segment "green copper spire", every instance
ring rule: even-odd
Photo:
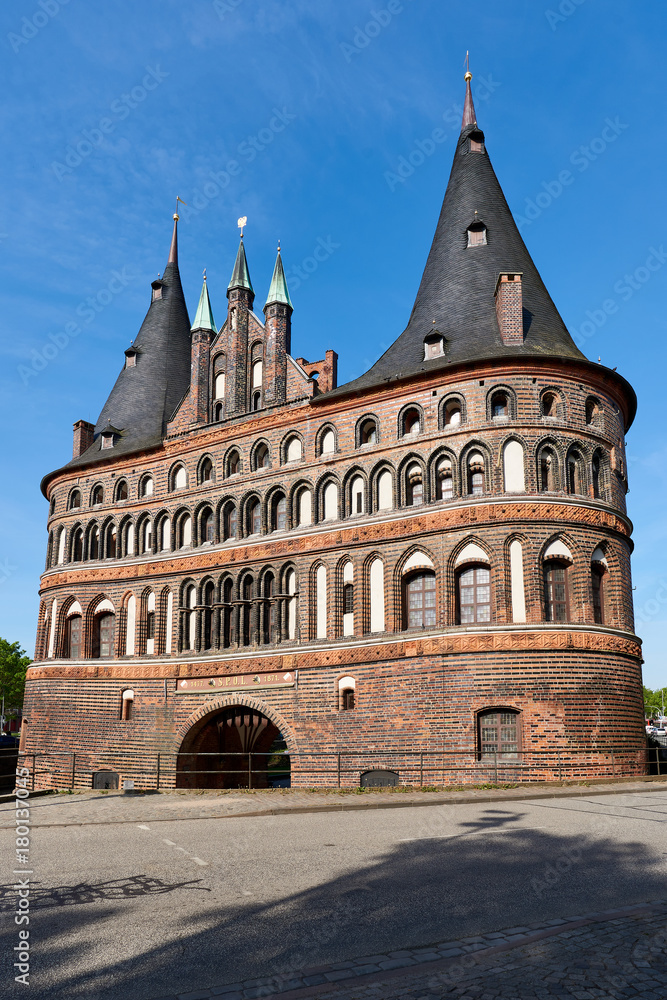
[[[215,335],[218,332],[214,320],[209,296],[205,271],[204,270],[203,285],[195,317],[191,329],[193,331],[197,329],[211,330]]]
[[[279,246],[271,284],[265,306],[274,303],[281,303],[287,305],[293,309],[287,285],[281,257],[280,247]]]
[[[248,269],[243,240],[242,235],[239,247],[232,276],[228,288],[228,292],[235,288],[244,288],[254,293]]]

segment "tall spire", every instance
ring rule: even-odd
[[[471,85],[472,75],[468,68],[464,77],[466,84],[466,90],[463,114],[462,123],[462,130],[468,126],[476,124],[476,117],[471,89]]]
[[[173,218],[174,222],[172,238],[169,255],[168,262],[178,265],[178,249],[177,230],[177,226],[179,219],[179,215],[174,212]]]
[[[243,288],[248,290],[254,294],[248,268],[244,246],[243,236],[241,236],[239,248],[237,254],[233,272],[228,288],[228,294],[232,289],[239,288]]]
[[[192,327],[192,331],[199,329],[209,330],[216,334],[218,333],[214,320],[209,296],[205,271],[204,270],[203,285],[196,313]]]
[[[281,257],[280,247],[278,247],[277,256],[269,291],[265,305],[265,307],[272,303],[280,303],[288,306],[293,309],[287,285]]]

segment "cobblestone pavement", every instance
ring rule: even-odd
[[[439,998],[464,1000],[587,1000],[595,998],[622,1000],[664,1000],[667,996],[667,902],[660,902],[518,928],[443,943],[436,946],[376,955],[327,967],[308,969],[294,975],[260,979],[160,998],[168,1000],[205,1000],[210,997],[239,1000],[276,996],[283,1000],[429,1000]]]
[[[180,790],[141,794],[124,794],[120,792],[78,791],[74,793],[59,793],[31,798],[31,822],[33,826],[66,826],[205,819],[320,812],[470,803],[481,803],[531,799],[628,794],[635,792],[663,791],[667,785],[667,776],[648,779],[538,784],[509,787],[466,788],[454,790],[424,791],[408,789],[360,791],[281,789],[245,791],[203,792]],[[0,797],[0,829],[14,827],[14,797]]]

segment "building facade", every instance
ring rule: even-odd
[[[586,359],[571,339],[513,222],[476,119],[467,73],[463,123],[435,236],[407,328],[364,376],[338,388],[335,351],[313,362],[291,356],[291,303],[279,251],[262,317],[258,313],[242,237],[228,290],[225,322],[217,329],[205,281],[192,325],[179,279],[176,218],[167,268],[152,286],[149,310],[96,425],[74,424],[74,458],[42,481],[49,504],[47,565],[43,575],[35,662],[29,671],[22,749],[49,752],[37,779],[42,785],[61,783],[72,752],[79,758],[78,784],[89,785],[101,771],[142,780],[147,759],[162,756],[163,784],[223,786],[272,784],[277,749],[288,748],[293,784],[356,784],[374,766],[429,783],[482,779],[490,766],[547,778],[565,774],[638,773],[643,739],[640,642],[634,634],[624,438],[636,412],[634,391],[618,373]]]

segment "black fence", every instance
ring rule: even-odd
[[[634,748],[600,747],[577,750],[522,751],[510,755],[484,754],[459,750],[439,751],[355,751],[296,753],[155,753],[126,751],[19,753],[17,765],[28,769],[30,789],[132,788],[142,790],[300,787],[305,788],[352,788],[380,786],[433,787],[459,785],[512,784],[546,781],[569,781],[667,774],[667,746],[643,746]]]

